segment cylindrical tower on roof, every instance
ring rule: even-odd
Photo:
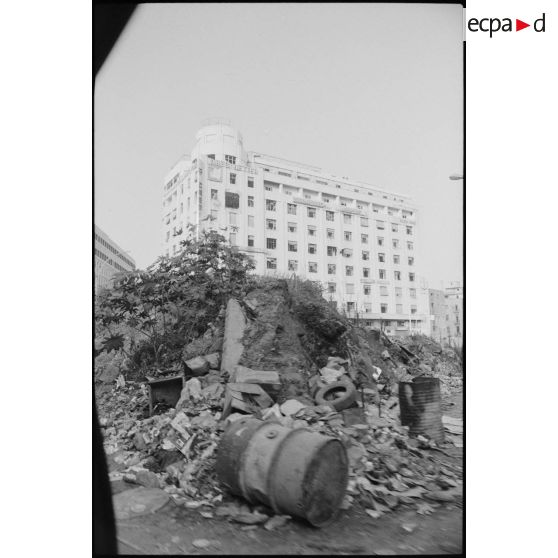
[[[191,153],[192,160],[196,159],[201,155],[214,155],[215,160],[226,160],[226,156],[234,158],[235,164],[241,164],[246,162],[246,154],[244,150],[242,135],[236,130],[232,126],[230,121],[220,118],[212,118],[203,122],[203,127],[196,133],[196,143]]]

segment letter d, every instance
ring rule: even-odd
[[[534,21],[533,27],[536,32],[545,32],[545,13],[543,13],[541,18],[538,19]],[[542,22],[542,26],[539,30],[538,26],[538,23],[541,22]]]

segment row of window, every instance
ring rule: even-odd
[[[333,294],[337,292],[337,284],[333,282],[329,282],[327,288],[327,293]],[[355,294],[355,284],[345,284],[345,294]],[[372,284],[363,284],[363,294],[367,296],[371,295],[372,288]],[[388,286],[384,285],[380,285],[380,296],[389,296]],[[403,291],[401,287],[395,287],[395,298],[402,298],[403,294]],[[409,288],[409,294],[410,298],[416,299],[417,294],[415,288]]]
[[[352,313],[356,311],[356,302],[347,302],[346,307],[348,312]],[[380,312],[384,314],[389,312],[389,308],[387,303],[380,303]],[[364,313],[372,313],[372,307],[371,303],[364,303],[363,306]],[[409,324],[403,320],[401,321],[397,321],[397,326],[402,327]],[[412,306],[410,314],[416,314],[417,310],[416,306]],[[384,321],[384,325],[389,327],[391,325],[391,321]],[[403,314],[401,307],[400,309],[396,309],[396,313]]]
[[[277,239],[268,237],[266,240],[266,245],[267,249],[277,249]],[[298,252],[298,241],[287,241],[288,252]],[[327,255],[331,257],[337,256],[337,247],[333,246],[327,246]],[[317,244],[309,243],[308,246],[308,254],[317,254]],[[366,261],[370,261],[370,251],[362,251],[362,260]],[[352,257],[352,249],[344,249],[340,252],[346,257]],[[378,253],[378,262],[385,263],[386,259],[386,255],[383,253]],[[393,264],[400,264],[400,255],[395,254],[393,257]],[[414,265],[414,257],[408,256],[407,260],[409,266]]]
[[[132,268],[134,268],[134,263],[126,257],[119,251],[97,234],[95,232],[95,241],[99,243],[103,246],[108,250],[119,257],[125,262]],[[97,253],[97,249],[95,252]]]
[[[277,270],[277,258],[269,257],[266,260],[266,268],[272,270]],[[294,272],[298,272],[298,260],[288,260],[288,270]],[[308,273],[318,273],[318,262],[308,262]],[[337,275],[337,264],[327,264],[328,275]],[[387,280],[387,271],[383,269],[378,269],[378,276],[380,280]],[[354,276],[354,266],[345,266],[345,276]],[[363,268],[363,278],[370,278],[370,268]],[[400,271],[394,271],[394,279],[398,281],[402,280],[402,275]],[[415,282],[415,273],[408,273],[408,278],[409,282]],[[253,246],[253,237],[249,238],[249,246]]]
[[[95,256],[122,272],[124,272],[129,271],[129,270],[125,268],[116,261],[109,257],[101,251],[97,249],[95,249]]]

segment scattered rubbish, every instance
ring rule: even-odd
[[[121,373],[116,380],[116,389],[125,387],[126,384],[124,376]]]
[[[280,406],[280,410],[282,414],[286,416],[290,416],[294,415],[299,411],[306,407],[306,405],[295,399],[288,400]]]

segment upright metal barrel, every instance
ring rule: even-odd
[[[425,435],[438,442],[444,442],[444,431],[441,416],[441,402],[440,383],[438,378],[426,377],[417,377],[411,382],[399,382],[399,400],[402,425],[410,427],[410,434],[415,436],[420,434]]]
[[[348,481],[348,460],[345,448],[339,440],[316,433],[307,428],[289,429],[276,422],[247,418],[234,422],[223,435],[217,451],[216,471],[220,480],[229,490],[253,503],[261,503],[271,508],[277,513],[287,514],[303,518],[313,525],[319,527],[329,524],[337,514],[344,497]]]

